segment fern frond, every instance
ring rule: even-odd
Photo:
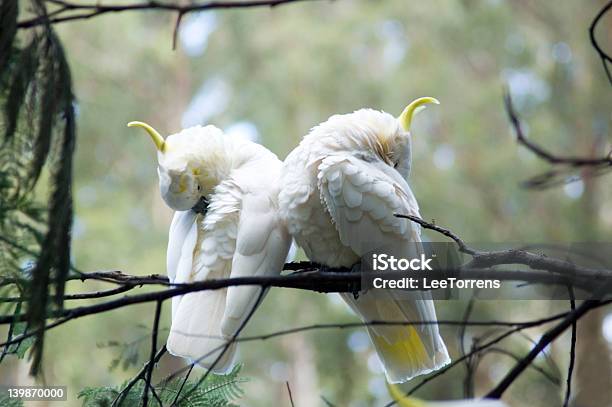
[[[172,380],[163,382],[155,387],[155,391],[164,406],[171,406],[182,386],[177,407],[233,407],[232,402],[242,397],[244,393],[240,385],[249,380],[239,376],[241,366],[237,366],[227,375],[210,374],[202,383],[197,379],[189,380],[183,385],[183,378],[178,377]],[[83,407],[101,407],[110,406],[120,392],[118,388],[104,387],[98,388],[85,388],[79,393],[78,398],[83,400]],[[121,407],[140,407],[142,403],[142,396],[145,382],[141,380],[130,389],[121,403]],[[150,405],[158,407],[159,403],[154,396],[149,397]]]

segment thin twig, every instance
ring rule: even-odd
[[[590,176],[596,176],[604,174],[612,169],[612,150],[605,156],[597,157],[559,156],[550,152],[526,137],[522,129],[520,121],[512,103],[510,92],[507,89],[504,94],[504,101],[507,114],[516,136],[518,143],[532,152],[539,158],[555,166],[561,166],[561,169],[553,169],[531,178],[523,183],[528,188],[542,188],[565,184],[581,179],[577,176],[572,176],[566,175],[576,168],[587,168],[591,169]],[[557,178],[564,176],[560,180]]]
[[[573,167],[594,166],[612,166],[612,156],[609,154],[605,156],[596,158],[590,158],[571,156],[558,156],[544,149],[544,148],[527,138],[524,133],[518,116],[512,102],[510,93],[507,89],[504,94],[504,100],[506,111],[519,143],[534,153],[535,155],[551,164],[560,164],[569,165]]]
[[[545,333],[538,342],[526,356],[517,363],[514,367],[501,381],[496,387],[486,395],[490,398],[500,398],[508,388],[532,362],[542,350],[543,350],[571,325],[580,318],[600,304],[599,300],[586,300],[580,306],[570,313],[558,324]]]
[[[474,398],[474,383],[475,365],[473,362],[473,358],[467,358],[465,363],[466,371],[466,375],[464,381],[464,398]],[[459,335],[460,349],[462,356],[465,356],[466,352],[465,347],[465,339],[467,328],[467,324],[460,325]],[[470,299],[463,316],[462,320],[467,322],[470,318],[475,304],[476,296],[470,297]],[[472,343],[472,348],[475,346]]]
[[[263,286],[260,290],[257,298],[249,312],[238,328],[221,350],[219,354],[208,368],[205,374],[199,378],[195,386],[192,387],[182,398],[178,400],[178,406],[184,400],[198,387],[205,381],[229,349],[236,341],[244,328],[253,315],[255,311],[260,304],[267,291],[267,287]],[[196,360],[196,363],[207,358],[211,354],[217,351],[212,349],[212,351]],[[172,405],[177,405],[176,397]],[[178,396],[181,393],[177,393]]]
[[[612,9],[612,1],[611,1],[603,7],[598,13],[593,20],[589,28],[589,34],[592,45],[597,52],[602,62],[608,80],[612,85],[612,73],[607,63],[612,63],[612,57],[605,52],[601,47],[596,37],[595,32],[596,28],[600,21],[606,13]]]
[[[287,389],[290,402],[291,407],[295,407],[290,386],[289,381],[287,381],[286,384]]]
[[[266,340],[277,337],[308,331],[318,330],[337,329],[343,330],[348,329],[378,326],[422,326],[435,325],[452,326],[493,327],[502,327],[515,328],[519,327],[528,328],[554,322],[567,316],[570,312],[564,312],[544,318],[540,318],[535,320],[518,322],[502,321],[493,320],[489,321],[439,320],[399,321],[388,321],[374,320],[366,322],[338,323],[315,324],[296,327],[265,334],[237,338],[235,342],[245,342],[259,340]],[[202,335],[190,334],[183,332],[175,331],[184,336],[193,338],[222,339],[222,337],[214,335]]]
[[[493,251],[483,251],[474,249],[469,246],[456,234],[449,229],[437,225],[426,221],[416,216],[400,214],[395,214],[396,217],[405,218],[417,223],[423,227],[437,232],[452,239],[457,245],[460,251],[472,256],[472,260],[460,269],[465,270],[472,268],[487,268],[498,265],[519,264],[527,266],[532,269],[537,270],[545,270],[550,272],[568,275],[587,275],[597,278],[604,275],[608,275],[611,271],[604,269],[599,269],[585,268],[568,261],[531,252],[527,250],[519,249],[512,249]]]
[[[471,248],[457,235],[450,230],[446,228],[438,226],[433,223],[428,222],[416,216],[403,214],[394,214],[395,217],[408,219],[428,229],[433,230],[443,235],[448,237],[454,241],[457,245],[460,251],[467,254],[472,255],[476,255],[479,253],[477,251]]]
[[[196,363],[191,363],[184,377],[173,401],[172,405],[176,405],[178,398],[181,393],[191,374],[194,368],[195,364]]]
[[[405,393],[406,396],[410,396],[428,383],[443,375],[466,359],[493,346],[514,334],[529,328],[530,326],[525,325],[523,326],[518,326],[511,329],[507,330],[498,336],[472,349],[468,354],[457,359],[431,375],[423,379],[416,385],[412,387],[409,391]],[[608,305],[612,302],[611,299],[607,301],[603,301],[593,307],[595,308]],[[393,400],[385,405],[384,407],[391,407],[397,403]],[[564,318],[566,318],[573,313],[569,312],[564,314]],[[535,325],[532,325],[531,327],[541,325],[539,322],[534,321]],[[553,322],[549,318],[547,322]],[[554,318],[554,320],[560,319],[562,318]]]
[[[174,27],[173,31],[172,42],[172,50],[176,50],[178,32],[179,32],[180,25],[182,21],[184,14],[184,13],[180,11],[177,14],[177,16]]]
[[[152,329],[150,354],[143,392],[142,397],[142,403],[144,407],[148,407],[148,394],[151,387],[151,380],[154,367],[155,363],[155,356],[157,348],[157,340],[159,324],[163,301],[159,299],[156,304],[153,328]]]
[[[148,360],[141,369],[126,385],[117,395],[113,401],[111,406],[120,406],[123,401],[131,389],[139,380],[143,379],[148,370],[150,360]],[[153,360],[156,364],[167,351],[166,347],[164,344],[158,351],[155,356]]]
[[[10,344],[8,344],[3,347],[2,353],[0,355],[0,363],[3,361],[7,354],[9,354]],[[9,326],[7,335],[7,339],[6,341],[7,343],[11,341],[13,337],[13,333],[15,325],[14,323]],[[21,308],[21,302],[20,302],[15,306],[15,310],[14,313],[17,314],[20,312]]]
[[[325,403],[327,407],[337,407],[334,404],[322,395],[320,397],[324,403]]]
[[[48,18],[42,18],[38,17],[22,21],[18,23],[17,27],[21,29],[30,28],[45,24],[56,24],[73,21],[94,18],[105,14],[131,11],[154,10],[177,12],[181,14],[185,14],[200,11],[207,11],[219,9],[240,9],[262,7],[277,7],[282,5],[315,0],[264,0],[242,1],[213,1],[201,3],[194,3],[183,5],[152,0],[137,3],[117,4],[86,4],[74,3],[69,1],[53,0],[52,3],[62,6],[57,10],[53,10],[53,15]]]
[[[428,383],[443,375],[450,370],[460,364],[465,360],[483,351],[509,337],[515,333],[527,328],[519,327],[508,330],[491,340],[481,345],[474,348],[467,354],[453,361],[449,364],[422,380],[404,395],[406,396],[410,396]],[[390,407],[395,405],[397,401],[392,400],[383,407]]]
[[[566,389],[564,402],[563,407],[568,407],[570,400],[571,396],[572,378],[575,364],[576,350],[577,320],[572,323],[571,332],[570,359],[568,369],[566,384]],[[573,287],[569,286],[568,289],[570,297],[570,308],[573,313],[576,309],[576,304],[574,291]]]
[[[530,364],[530,368],[538,372],[549,381],[556,386],[560,386],[560,379],[544,369],[544,368],[539,366],[534,363]],[[521,357],[505,349],[496,347],[492,347],[481,353],[485,354],[490,353],[495,353],[503,355],[510,357],[516,361],[514,362],[520,362]]]
[[[126,292],[131,290],[137,286],[128,283],[124,285],[111,289],[85,293],[69,294],[64,296],[64,300],[76,300],[91,299],[102,298]]]

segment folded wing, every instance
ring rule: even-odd
[[[209,279],[222,279],[230,276],[236,241],[236,230],[239,217],[240,203],[237,191],[229,186],[211,200],[206,217],[187,211],[190,214],[177,213],[171,230],[168,248],[168,274],[172,283],[187,283]],[[187,359],[192,362],[219,373],[227,372],[232,366],[236,348],[234,343],[224,351],[229,339],[221,332],[221,323],[225,310],[227,289],[200,291],[173,298],[172,324],[167,341],[167,348],[170,353]]]
[[[330,156],[323,160],[319,166],[318,180],[321,197],[335,225],[342,242],[360,256],[384,252],[407,258],[418,256],[422,251],[419,226],[406,219],[394,217],[395,213],[409,214],[419,216],[418,206],[408,185],[401,175],[383,162],[374,160],[367,162],[352,156]],[[413,377],[439,368],[450,362],[446,348],[438,330],[436,323],[404,326],[368,326],[368,332],[380,358],[390,382],[403,382]],[[361,293],[357,299],[351,294],[341,295],[351,308],[366,322],[374,320],[395,321],[436,321],[436,313],[430,293],[421,291],[401,292],[376,290]]]
[[[276,204],[263,194],[251,193],[243,197],[243,202],[238,229],[235,254],[233,258],[231,276],[238,277],[275,275],[280,274],[289,250],[291,239],[280,221]],[[261,286],[233,286],[228,288],[225,312],[222,324],[223,335],[232,336],[240,329],[245,320],[257,305],[257,300],[263,297]]]
[[[176,215],[171,230],[168,255],[168,272],[172,282],[178,283],[234,277],[260,276],[280,274],[292,240],[279,220],[275,200],[265,194],[243,192],[235,185],[229,183],[219,190],[210,205],[205,218],[201,216]],[[209,369],[216,360],[213,370],[217,372],[225,372],[231,369],[236,348],[234,343],[221,355],[223,348],[238,331],[263,297],[262,288],[258,286],[235,286],[222,289],[202,291],[188,294],[173,300],[173,315],[171,331],[168,338],[167,347],[172,354],[186,358]]]

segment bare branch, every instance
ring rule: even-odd
[[[507,90],[504,95],[504,101],[507,113],[512,126],[514,128],[518,142],[542,159],[552,164],[563,164],[575,167],[590,166],[598,166],[602,165],[607,166],[612,166],[612,152],[603,157],[595,158],[574,157],[570,156],[566,157],[558,156],[546,150],[534,142],[530,140],[525,136],[521,126],[519,118],[513,105],[510,93]]]
[[[287,389],[290,402],[291,407],[295,407],[290,386],[289,381],[287,381],[286,384]]]
[[[246,277],[208,280],[176,285],[171,288],[129,296],[96,304],[66,309],[49,313],[46,318],[62,318],[50,324],[47,328],[58,326],[70,320],[109,311],[131,305],[168,299],[177,296],[193,292],[219,289],[232,286],[257,285],[264,287],[292,288],[318,292],[351,292],[360,291],[361,279],[369,273],[323,272],[316,271],[312,272],[294,273],[289,275],[277,276]],[[612,281],[610,273],[600,274],[595,277],[591,274],[578,274],[556,275],[544,272],[535,272],[507,270],[484,270],[480,268],[462,268],[458,270],[447,270],[443,272],[453,272],[460,271],[459,279],[484,279],[493,277],[502,281],[519,281],[529,283],[538,283],[550,285],[573,285],[587,291],[594,291],[603,284]],[[26,314],[17,315],[0,315],[0,324],[8,324],[26,320]],[[378,272],[376,276],[384,278],[392,278],[405,277],[405,272]]]
[[[604,69],[610,84],[612,84],[612,73],[609,68],[608,63],[612,63],[612,57],[603,50],[600,45],[596,37],[595,32],[597,26],[606,13],[612,9],[612,1],[611,1],[601,9],[595,17],[592,22],[589,28],[589,32],[590,38],[592,45],[600,56]]]
[[[430,223],[416,216],[411,215],[399,214],[394,214],[394,216],[401,218],[405,218],[417,223],[423,227],[437,232],[452,239],[457,244],[460,251],[467,254],[472,255],[476,255],[479,253],[477,251],[467,246],[461,238],[454,233],[448,229],[438,226],[433,223]]]
[[[413,394],[428,383],[443,375],[456,366],[461,364],[465,360],[493,346],[514,334],[521,331],[526,328],[520,327],[515,327],[517,328],[510,329],[483,344],[473,348],[470,352],[458,358],[439,370],[435,372],[431,375],[423,379],[416,385],[411,388],[405,395],[409,396]],[[397,401],[391,401],[383,407],[390,407],[395,405]]]
[[[81,4],[70,1],[56,0],[48,0],[46,1],[60,7],[48,14],[48,23],[55,24],[88,19],[111,13],[117,13],[130,11],[154,10],[175,12],[181,17],[186,14],[201,11],[208,11],[218,9],[238,9],[262,7],[277,7],[282,5],[315,0],[262,0],[240,1],[213,1],[183,5],[156,1],[155,0],[143,2],[122,4],[110,4],[106,5],[98,3],[94,4]],[[22,29],[35,27],[47,23],[47,18],[36,17],[31,19],[25,20],[18,23],[18,28]]]
[[[543,368],[539,366],[532,362],[530,368],[536,371],[549,381],[556,386],[560,386],[560,379],[556,377],[552,374],[547,371]],[[507,356],[513,359],[517,362],[521,361],[521,357],[505,349],[496,347],[492,347],[481,353],[485,354],[490,353],[495,353]]]
[[[551,170],[527,180],[524,184],[529,188],[547,187],[567,183],[566,177],[572,181],[579,178],[564,176],[562,180],[558,180],[557,178],[566,174],[568,169],[585,168],[591,169],[591,176],[600,175],[612,169],[612,150],[606,156],[591,158],[587,157],[569,156],[559,156],[545,149],[525,136],[518,116],[512,102],[510,93],[507,89],[504,94],[504,102],[506,111],[517,138],[517,142],[535,154],[536,156],[552,165],[564,167],[566,171],[560,170]]]
[[[150,354],[143,392],[142,398],[144,407],[148,407],[148,399],[149,389],[153,390],[151,383],[152,374],[155,363],[155,358],[157,347],[157,340],[159,324],[161,312],[163,301],[160,300],[156,302],[154,321],[152,332]],[[161,401],[159,405],[163,405]]]
[[[127,384],[119,393],[116,397],[112,404],[114,406],[121,405],[121,404],[133,386],[140,380],[144,378],[148,371],[151,360],[148,360],[142,368]],[[154,364],[158,362],[161,358],[167,351],[166,347],[164,344],[157,352],[153,360]]]
[[[262,300],[266,292],[266,290],[262,287],[255,302],[254,302],[252,307],[236,331],[222,348],[221,352],[217,356],[204,375],[199,378],[195,386],[191,388],[188,392],[179,399],[180,391],[179,391],[172,405],[180,405],[182,401],[186,400],[191,393],[205,381],[229,349],[236,341],[248,322],[249,322]],[[217,351],[217,349],[213,349],[209,354],[204,355],[199,359],[194,362],[197,363]]]
[[[337,407],[334,404],[322,395],[320,397],[323,402],[324,402],[327,407]]]
[[[570,354],[570,358],[566,382],[566,390],[563,407],[568,407],[571,398],[572,378],[575,363],[576,349],[577,324],[577,320],[572,323],[571,335]],[[572,287],[567,287],[570,295],[570,308],[573,313],[576,309],[576,303],[575,298],[574,291]]]
[[[474,377],[478,362],[478,361],[473,358],[467,358],[465,363],[466,371],[464,382],[464,398],[474,398]],[[461,325],[458,334],[460,351],[463,356],[466,354],[465,343],[467,329],[467,325]],[[476,299],[475,296],[470,299],[466,308],[462,319],[465,321],[469,320],[473,311]],[[476,345],[473,343],[472,348]]]
[[[496,387],[486,395],[490,398],[500,398],[507,389],[533,361],[541,351],[558,337],[562,333],[584,315],[601,304],[601,302],[596,300],[588,300],[583,302],[580,306],[570,313],[557,325],[546,332],[528,354],[516,364],[514,368],[508,373]]]
[[[607,278],[612,277],[612,270],[600,269],[582,267],[568,261],[535,253],[521,249],[511,249],[495,251],[480,251],[470,247],[458,236],[450,230],[426,221],[420,218],[410,215],[405,215],[395,214],[395,216],[409,219],[419,224],[423,227],[437,232],[451,238],[457,244],[460,251],[472,256],[472,260],[461,268],[461,270],[474,269],[482,269],[500,265],[508,265],[515,264],[524,265],[535,270],[543,270],[568,276],[574,276],[578,275],[596,279]]]

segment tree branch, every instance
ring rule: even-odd
[[[540,158],[552,164],[562,164],[574,167],[595,166],[612,166],[612,151],[605,156],[596,158],[591,158],[571,156],[564,157],[555,155],[527,138],[524,133],[517,114],[512,102],[511,94],[507,89],[504,94],[504,103],[508,117],[517,137],[517,141]]]
[[[584,315],[601,304],[599,300],[588,300],[583,302],[580,306],[570,313],[558,324],[545,333],[538,342],[526,356],[518,362],[515,366],[502,380],[496,387],[487,394],[487,398],[500,398],[507,389],[533,361],[541,351],[558,337],[562,333]]]
[[[238,328],[227,342],[222,347],[221,351],[210,366],[204,375],[199,378],[195,386],[194,386],[184,395],[179,400],[180,390],[177,394],[172,406],[180,405],[182,401],[187,400],[187,397],[198,387],[204,382],[221,360],[230,347],[234,344],[260,304],[266,292],[266,290],[262,288],[259,292],[258,296],[253,305],[244,319],[240,324]],[[208,354],[204,355],[199,359],[194,362],[197,363],[217,351],[215,348]]]
[[[201,11],[208,11],[218,9],[238,9],[262,7],[276,7],[287,4],[317,0],[263,0],[241,1],[213,1],[183,5],[156,1],[150,1],[134,3],[120,4],[81,4],[70,1],[56,0],[48,0],[46,1],[60,7],[49,14],[48,19],[37,17],[19,22],[17,26],[21,29],[31,28],[48,23],[55,24],[88,19],[111,13],[117,13],[131,11],[153,10],[175,12],[181,17],[189,13]]]
[[[147,374],[151,360],[148,360],[142,368],[126,385],[119,393],[113,401],[111,406],[117,406],[121,404],[133,386]],[[167,351],[166,347],[164,344],[157,352],[153,360],[154,364],[158,362],[161,358]]]
[[[596,37],[595,32],[597,26],[606,13],[612,9],[612,1],[611,1],[601,9],[595,17],[592,22],[589,28],[589,34],[592,45],[598,54],[601,60],[606,74],[611,85],[612,83],[612,73],[609,68],[608,63],[612,63],[612,57],[605,52],[601,47]]]
[[[145,383],[142,396],[142,403],[144,407],[148,407],[148,399],[149,389],[152,389],[151,382],[152,374],[155,362],[155,358],[157,347],[157,340],[159,324],[161,312],[163,301],[159,299],[156,303],[154,322],[152,330],[151,340],[150,355],[146,374]],[[164,405],[161,402],[160,405]]]
[[[569,156],[559,156],[545,149],[525,136],[518,116],[512,102],[510,93],[507,89],[504,94],[504,102],[507,115],[514,130],[518,143],[532,152],[539,158],[547,162],[552,165],[565,167],[570,169],[583,168],[589,168],[593,170],[591,175],[600,175],[612,169],[612,150],[606,156],[591,158],[587,157]],[[568,183],[565,179],[559,180],[558,175],[564,175],[564,171],[555,170],[551,170],[534,177],[524,182],[524,185],[529,188],[537,188],[553,186]]]
[[[408,219],[418,224],[427,229],[433,230],[453,240],[457,245],[460,251],[469,255],[476,256],[480,253],[474,249],[470,248],[460,237],[448,229],[447,229],[426,221],[416,216],[411,215],[399,214],[394,214],[395,217]]]
[[[572,378],[575,364],[576,348],[577,324],[577,320],[572,323],[570,350],[570,358],[566,382],[566,389],[563,407],[568,407],[571,398]],[[576,309],[576,303],[575,298],[574,291],[572,287],[567,287],[570,295],[570,308],[573,313]]]
[[[291,407],[295,407],[295,405],[293,400],[292,393],[290,386],[289,381],[286,381],[286,385],[290,402]]]
[[[293,273],[289,275],[279,276],[246,277],[208,280],[176,285],[170,288],[120,298],[96,304],[66,309],[49,313],[47,319],[61,318],[46,328],[55,327],[73,319],[109,311],[131,305],[162,300],[198,291],[213,290],[234,286],[257,285],[265,288],[272,287],[301,289],[311,291],[328,293],[335,292],[354,292],[360,290],[362,278],[371,274],[363,273],[323,272],[316,271],[312,272]],[[458,279],[487,279],[494,278],[503,281],[519,281],[527,283],[538,283],[550,285],[572,285],[591,292],[612,279],[609,275],[601,275],[595,279],[589,275],[579,275],[572,277],[564,275],[554,275],[549,273],[507,270],[484,270],[480,268],[462,268],[458,270],[445,270],[445,273],[459,271]],[[17,315],[0,315],[0,324],[8,324],[26,320],[26,313]],[[407,276],[405,272],[378,272],[375,276],[385,278],[399,278]]]
[[[443,375],[456,366],[460,365],[464,361],[486,350],[514,334],[529,327],[516,327],[506,331],[481,345],[475,347],[468,353],[458,358],[439,370],[438,370],[429,376],[423,379],[416,385],[412,387],[409,391],[405,393],[406,396],[410,396],[428,383]],[[390,407],[396,404],[396,401],[391,401],[383,407]]]
[[[448,229],[439,226],[412,215],[407,215],[395,214],[395,216],[408,219],[419,224],[423,227],[437,232],[452,239],[457,245],[460,251],[472,256],[472,260],[460,268],[463,269],[482,269],[500,265],[524,265],[534,270],[542,270],[567,276],[574,276],[578,275],[596,279],[612,277],[612,270],[582,267],[568,261],[535,253],[521,249],[511,249],[495,251],[481,251],[470,247],[457,235]]]

